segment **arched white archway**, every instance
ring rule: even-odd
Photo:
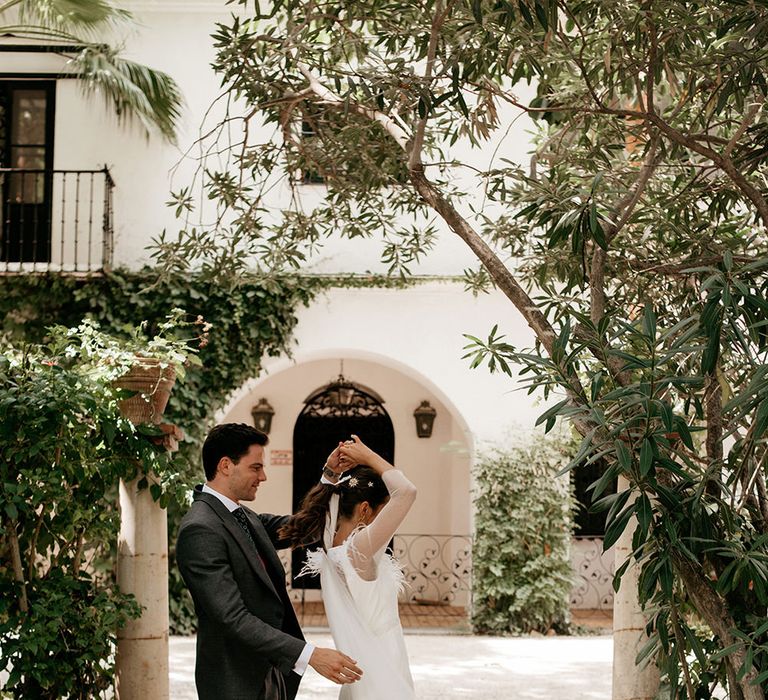
[[[403,564],[415,574],[413,580],[426,600],[455,602],[460,605],[466,604],[468,592],[468,545],[473,526],[471,465],[475,443],[468,424],[451,399],[437,384],[404,363],[379,353],[343,348],[333,348],[269,360],[262,375],[247,382],[231,395],[217,420],[251,423],[250,409],[262,398],[266,398],[275,410],[267,453],[268,482],[260,488],[254,507],[259,510],[276,513],[290,512],[292,507],[294,426],[308,396],[337,377],[343,360],[343,373],[347,379],[370,388],[381,396],[394,429],[395,441],[395,464],[406,472],[419,490],[417,502],[400,528]],[[450,591],[446,582],[456,567],[446,566],[446,576],[434,575],[434,581],[443,580],[439,585],[415,578],[425,569],[426,557],[434,556],[435,544],[442,548],[437,556],[448,562],[460,555],[467,574],[466,580]],[[418,438],[413,411],[425,399],[437,410],[432,437]],[[429,566],[439,566],[438,561],[429,561]]]
[[[281,356],[276,358],[265,358],[262,375],[248,380],[228,397],[227,403],[215,415],[217,422],[223,420],[242,399],[257,391],[259,386],[280,373],[288,371],[298,365],[317,360],[364,360],[393,369],[425,387],[448,409],[464,435],[470,454],[474,454],[474,438],[466,420],[451,398],[434,381],[406,363],[383,354],[352,348],[330,348],[305,352],[295,352],[292,357]]]

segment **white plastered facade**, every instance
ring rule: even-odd
[[[465,333],[484,337],[496,323],[508,343],[525,348],[533,342],[533,335],[509,301],[497,291],[473,297],[456,278],[466,267],[477,267],[473,256],[458,238],[445,229],[433,253],[413,267],[420,283],[404,288],[334,288],[316,298],[308,308],[299,310],[291,356],[264,360],[264,372],[236,390],[218,420],[251,422],[250,410],[260,397],[266,397],[275,409],[270,449],[284,452],[292,447],[293,427],[307,395],[337,377],[342,359],[346,378],[373,388],[381,397],[394,426],[397,464],[403,467],[419,489],[418,504],[403,525],[403,532],[468,536],[472,532],[471,468],[478,443],[502,441],[509,430],[530,432],[542,407],[506,375],[491,375],[484,367],[472,370],[464,358]],[[210,35],[216,22],[227,20],[233,7],[220,2],[160,0],[127,4],[135,13],[139,25],[124,38],[127,56],[172,74],[186,97],[177,147],[145,135],[136,127],[122,128],[98,99],[85,99],[76,80],[57,81],[54,168],[87,169],[108,166],[114,179],[115,265],[135,268],[150,261],[145,246],[165,228],[172,235],[178,226],[166,203],[172,190],[188,184],[196,165],[191,159],[176,165],[200,131],[205,112],[222,90],[210,66],[215,54]],[[382,272],[378,245],[371,241],[330,241],[320,255],[306,266],[306,272],[327,274]],[[520,117],[503,137],[502,148],[495,144],[473,157],[478,167],[486,167],[501,156],[523,163],[530,143],[528,118]],[[255,507],[274,512],[286,512],[291,506],[291,465],[272,465]],[[4,54],[2,72],[20,77],[61,71],[62,60],[54,55]],[[425,399],[438,411],[432,437],[417,438],[413,410]],[[307,187],[304,195],[309,203],[322,195],[322,188]]]

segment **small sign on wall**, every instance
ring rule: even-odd
[[[292,450],[276,450],[272,449],[270,453],[270,462],[271,466],[292,466],[292,458],[293,454]]]

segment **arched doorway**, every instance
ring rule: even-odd
[[[364,442],[390,462],[394,462],[394,431],[392,421],[383,406],[384,400],[372,389],[348,380],[340,374],[338,379],[311,393],[304,401],[304,406],[295,423],[293,435],[293,486],[292,505],[293,513],[298,509],[306,493],[318,482],[322,467],[327,457],[340,440],[348,439],[351,434],[356,434]],[[307,576],[297,578],[305,559],[306,548],[298,548],[292,552],[291,573],[292,587],[296,589],[319,589],[319,578]]]

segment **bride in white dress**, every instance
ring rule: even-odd
[[[354,436],[352,440],[340,444],[329,457],[322,481],[307,494],[300,509],[281,533],[294,547],[323,540],[323,547],[308,554],[305,573],[320,573],[324,605],[336,647],[356,660],[364,675],[356,682],[341,687],[339,700],[415,700],[415,695],[398,611],[397,598],[403,579],[400,567],[385,550],[415,500],[416,488],[402,473]]]

